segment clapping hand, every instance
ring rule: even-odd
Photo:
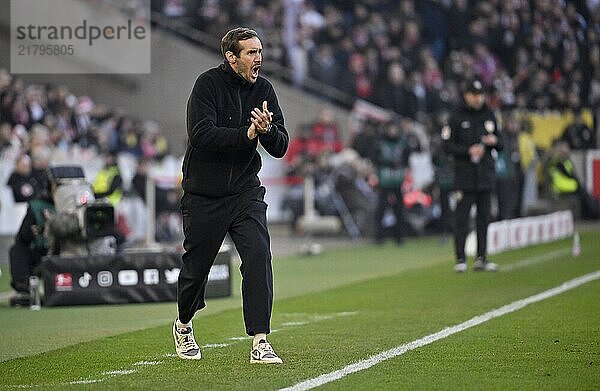
[[[252,117],[250,118],[251,124],[248,130],[248,138],[253,139],[260,134],[264,134],[269,132],[271,124],[273,113],[269,111],[267,105],[267,101],[263,101],[262,107],[262,111],[257,108],[254,108],[251,113]]]

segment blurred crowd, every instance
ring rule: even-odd
[[[353,236],[367,236],[380,243],[389,237],[401,244],[404,237],[429,232],[449,234],[452,228],[452,213],[457,201],[452,170],[452,161],[442,149],[441,134],[427,127],[432,121],[423,124],[410,118],[392,115],[385,119],[364,115],[359,121],[360,125],[346,143],[342,140],[340,127],[330,107],[324,107],[312,121],[299,126],[291,141],[285,161],[289,185],[281,207],[288,215],[292,232],[302,233],[302,224],[298,223],[305,213],[305,176],[313,177],[315,185],[314,200],[316,210],[320,215],[340,217],[346,231]],[[540,148],[534,141],[531,121],[518,110],[498,110],[498,120],[502,124],[504,149],[495,156],[496,181],[494,186],[492,216],[494,220],[503,220],[544,213],[560,209],[573,209],[576,218],[597,219],[600,215],[599,203],[588,194],[571,158],[571,151],[594,148],[596,144],[594,132],[583,122],[581,112],[573,111],[571,120],[549,149]]]
[[[219,38],[232,26],[245,25],[254,27],[263,39],[265,63],[276,63],[291,68],[291,78],[298,87],[304,86],[307,77],[340,89],[350,96],[361,98],[415,119],[455,104],[460,100],[458,81],[478,76],[492,92],[491,107],[514,107],[541,110],[597,106],[600,101],[600,6],[598,1],[532,0],[421,0],[369,0],[365,1],[323,0],[187,0],[156,0],[152,2],[154,9],[187,21],[194,27]]]
[[[289,78],[296,87],[319,93],[333,103],[351,105],[357,98],[394,113],[389,119],[365,119],[344,144],[342,137],[343,132],[330,110],[324,109],[315,120],[296,128],[286,159],[288,173],[293,179],[313,175],[316,185],[315,202],[319,213],[340,215],[349,232],[359,230],[380,239],[386,235],[399,239],[411,231],[420,231],[433,224],[441,232],[449,229],[449,212],[453,203],[450,163],[440,149],[439,132],[451,112],[462,103],[461,82],[479,78],[485,87],[488,106],[497,113],[506,133],[506,149],[496,159],[497,178],[495,216],[499,219],[518,217],[535,207],[539,192],[557,193],[551,183],[550,167],[564,148],[583,149],[596,147],[595,131],[582,120],[581,109],[598,107],[600,103],[600,1],[526,0],[367,0],[363,1],[323,0],[187,0],[154,0],[154,10],[179,19],[219,39],[230,27],[242,25],[254,27],[262,38],[264,62],[285,66],[290,70]],[[550,150],[540,150],[533,141],[531,123],[519,112],[547,110],[573,113],[573,120]],[[303,184],[292,180],[282,207],[289,212],[292,229],[298,229],[297,221],[303,214]],[[349,99],[342,101],[310,87],[309,79],[342,91]]]
[[[88,149],[96,154],[127,152],[137,157],[149,159],[160,159],[168,153],[168,144],[158,124],[152,121],[141,121],[116,108],[111,108],[101,103],[96,103],[88,95],[77,96],[69,90],[67,86],[25,84],[20,78],[11,76],[5,69],[0,69],[0,148],[1,159],[15,161],[19,155],[28,154],[35,161],[38,154],[47,156],[56,150],[65,151],[74,148]]]
[[[80,164],[87,168],[96,168],[101,172],[106,169],[105,158],[121,155],[123,164],[132,172],[125,176],[129,181],[122,181],[120,172],[112,190],[136,195],[143,200],[145,196],[145,182],[149,165],[161,162],[169,155],[168,143],[159,124],[149,120],[140,120],[118,109],[94,102],[88,95],[77,96],[65,85],[51,85],[27,84],[21,79],[10,74],[5,69],[0,69],[0,182],[11,189],[14,202],[22,203],[42,197],[47,193],[47,169],[50,164]],[[178,210],[178,191],[173,189],[174,184],[168,184],[156,189],[158,212]],[[136,228],[131,216],[124,214],[119,222],[124,233],[142,229],[144,224]],[[137,216],[145,214],[139,204],[133,207],[129,201],[129,211],[137,208]],[[143,231],[136,236],[143,237]],[[10,204],[0,205],[5,208]],[[162,234],[167,238],[172,235]]]

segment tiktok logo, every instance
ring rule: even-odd
[[[87,288],[89,285],[92,279],[92,277],[90,273],[86,272],[78,279],[78,283],[81,288]]]

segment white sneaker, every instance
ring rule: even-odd
[[[250,355],[250,363],[276,364],[282,364],[283,362],[281,358],[276,354],[269,342],[265,340],[260,340],[256,347],[253,348]]]
[[[463,273],[467,271],[467,266],[466,262],[462,261],[464,262],[457,262],[454,267],[454,271],[458,273]]]
[[[498,265],[495,263],[489,261],[485,258],[483,257],[478,257],[476,261],[474,263],[474,270],[477,271],[481,271],[496,272],[498,269]]]
[[[182,329],[177,328],[176,324],[176,320],[173,325],[173,335],[175,343],[176,352],[179,357],[183,359],[187,359],[196,360],[201,359],[201,351],[194,338],[193,329],[191,325]]]

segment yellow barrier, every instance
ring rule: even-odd
[[[567,112],[549,111],[544,113],[530,112],[524,112],[520,113],[522,118],[531,120],[533,132],[533,139],[537,146],[543,149],[549,149],[555,139],[560,138],[565,128],[573,122],[573,112]],[[582,113],[584,121],[590,128],[593,128],[593,117],[590,109],[583,109]]]

